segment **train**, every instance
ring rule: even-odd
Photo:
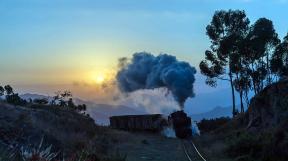
[[[187,114],[183,111],[177,111],[172,113],[168,116],[168,119],[162,115],[160,114],[135,115],[133,115],[113,116],[109,118],[110,122],[110,127],[116,129],[124,130],[129,131],[144,131],[160,133],[164,128],[170,127],[174,129],[176,137],[181,138],[181,139],[188,138],[192,136],[192,132],[191,125],[192,125],[191,118],[187,116]]]
[[[159,132],[164,128],[162,127],[168,126],[168,124],[165,118],[163,118],[161,114],[149,114],[145,115],[132,115],[114,116],[110,117],[110,127],[117,129],[129,131],[142,131]]]

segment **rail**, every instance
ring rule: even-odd
[[[189,161],[199,161],[199,160],[203,161],[207,161],[199,151],[195,144],[193,143],[192,139],[188,139],[186,140],[182,140],[182,145],[185,155]],[[188,142],[190,146],[189,148],[186,143],[186,145],[185,146],[185,142]],[[195,156],[190,155],[192,154]]]

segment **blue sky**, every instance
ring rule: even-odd
[[[68,85],[74,82],[91,82],[95,74],[107,77],[115,69],[118,57],[131,56],[134,52],[143,51],[148,51],[156,54],[165,53],[176,55],[178,59],[187,61],[197,67],[210,43],[205,33],[205,27],[210,21],[214,12],[221,9],[236,9],[245,10],[252,23],[261,16],[271,19],[274,23],[275,27],[281,38],[288,32],[288,0],[282,0],[136,0],[107,0],[103,1],[97,0],[0,0],[0,53],[1,57],[0,70],[1,84],[10,83],[23,90],[30,90],[34,92],[51,93],[53,85]],[[199,79],[199,87],[204,87],[203,79]]]

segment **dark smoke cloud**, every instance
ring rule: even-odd
[[[175,56],[164,54],[157,56],[153,56],[152,54],[144,52],[140,52],[133,55],[131,62],[127,62],[127,59],[119,59],[120,69],[117,74],[117,78],[119,89],[123,92],[132,92],[137,90],[146,89],[152,89],[164,87],[168,89],[169,92],[171,92],[174,98],[179,104],[182,108],[186,98],[194,96],[193,88],[193,84],[195,80],[194,74],[196,73],[196,69],[190,66],[189,63],[177,60]]]

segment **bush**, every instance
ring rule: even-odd
[[[36,104],[43,105],[45,105],[49,103],[49,102],[47,98],[37,98],[32,101]]]
[[[27,104],[27,101],[20,98],[17,92],[16,94],[6,95],[6,99],[7,103],[14,105],[18,105],[23,106]]]
[[[231,121],[231,118],[227,117],[222,117],[220,118],[212,119],[208,120],[204,119],[200,121],[197,125],[201,133],[206,133],[211,132],[215,130],[224,125],[230,121]]]
[[[235,160],[255,161],[259,160],[264,161],[287,161],[288,155],[288,141],[287,130],[282,127],[275,130],[270,130],[270,132],[256,133],[254,134],[246,132],[239,133],[234,136],[228,140],[228,147],[226,151],[228,155],[229,156],[233,158],[238,158]]]
[[[229,148],[228,146],[227,152],[228,156],[233,157],[238,157],[240,158],[244,156],[251,156],[255,158],[259,157],[262,150],[263,144],[262,140],[261,142],[259,136],[252,134],[250,134],[245,132],[240,134],[239,134],[231,138],[228,142]]]

